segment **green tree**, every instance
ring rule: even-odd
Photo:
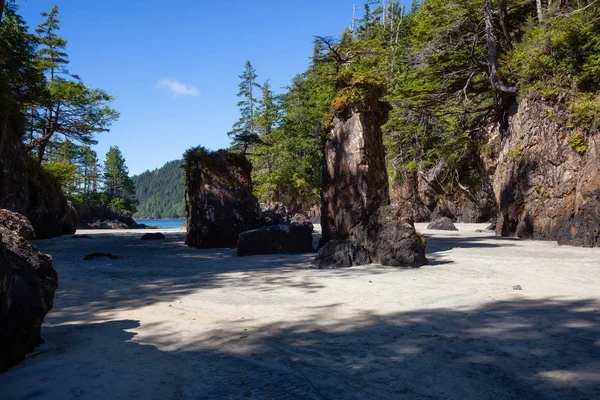
[[[69,58],[65,52],[67,41],[58,35],[59,27],[58,10],[55,5],[49,13],[44,12],[40,14],[47,19],[36,28],[37,39],[41,46],[37,53],[38,57],[38,66],[46,74],[47,82],[43,98],[31,106],[27,116],[29,137],[28,138],[28,147],[30,151],[35,153],[40,164],[44,159],[47,147],[52,140],[56,140],[57,135],[72,141],[89,145],[97,143],[94,138],[97,133],[108,131],[112,123],[119,118],[119,114],[108,105],[115,99],[101,89],[92,89],[85,86],[78,76],[70,74],[65,68]]]
[[[240,110],[240,119],[233,125],[233,129],[227,134],[233,138],[233,147],[239,149],[245,154],[250,146],[260,143],[255,117],[257,101],[254,93],[256,88],[260,87],[256,81],[257,77],[256,71],[249,60],[246,62],[244,72],[238,77],[242,80],[239,85],[239,93],[236,95],[242,99],[237,104]]]
[[[108,152],[107,152],[104,164],[104,171],[103,175],[104,179],[104,186],[106,193],[112,196],[124,197],[128,198],[134,196],[135,192],[135,188],[133,182],[129,176],[125,160],[121,152],[117,146],[111,146]]]

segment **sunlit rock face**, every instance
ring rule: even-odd
[[[404,219],[401,206],[390,206],[389,186],[381,127],[386,122],[389,105],[380,102],[369,105],[360,103],[349,105],[333,114],[333,127],[327,136],[324,148],[324,156],[321,221],[323,233],[319,253],[314,262],[319,268],[334,268],[365,264],[372,262],[396,267],[418,267],[426,264],[425,253],[425,242],[414,230],[412,219]],[[333,245],[327,245],[330,241],[334,241]]]
[[[53,305],[54,294],[58,286],[58,276],[52,265],[52,258],[48,255],[40,253],[27,239],[33,237],[33,230],[29,221],[21,215],[5,210],[0,210],[0,371],[24,359],[26,354],[31,351],[41,342],[40,331],[45,315],[49,312]]]
[[[494,190],[499,208],[497,235],[545,240],[557,240],[562,244],[566,244],[591,247],[600,245],[600,139],[595,131],[570,126],[565,122],[569,120],[568,111],[539,100],[525,98],[514,106],[504,131],[497,130],[490,138],[488,146],[494,150],[488,163],[488,172],[492,177]]]
[[[343,240],[348,238],[352,229],[360,225],[366,225],[370,217],[379,207],[389,204],[389,186],[385,160],[385,153],[380,125],[385,122],[385,115],[372,111],[352,108],[334,118],[334,126],[327,138],[324,151],[325,158],[322,179],[322,209],[321,221],[324,243],[330,240]]]
[[[201,149],[191,149],[186,155],[186,190],[187,232],[185,242],[189,246],[199,248],[211,248],[236,247],[240,233],[260,227],[260,212],[259,203],[252,193],[252,182],[251,177],[252,165],[244,156],[223,150],[212,152]]]

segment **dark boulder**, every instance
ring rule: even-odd
[[[318,249],[318,253],[313,263],[318,269],[348,268],[354,266],[367,265],[372,263],[369,251],[355,241],[349,240],[333,240],[328,242],[323,246]]]
[[[55,292],[58,286],[58,276],[52,265],[52,258],[48,255],[40,253],[31,243],[17,233],[29,230],[28,226],[23,229],[10,230],[0,226],[0,371],[24,359],[25,355],[33,350],[42,340],[40,336],[41,325],[45,316],[52,307]]]
[[[245,232],[241,233],[237,244],[237,248],[238,256],[243,256],[265,254],[293,254],[310,253],[315,252],[312,243],[312,230],[307,224],[300,224],[292,223],[290,224],[281,224],[263,227]]]
[[[236,247],[240,233],[260,227],[260,211],[258,202],[252,193],[252,182],[251,178],[252,164],[242,155],[233,153],[223,150],[212,152],[199,148],[188,150],[185,156],[186,166],[186,189],[187,231],[185,242],[188,246],[199,248],[211,248]]]
[[[280,202],[272,202],[268,203],[260,203],[260,211],[261,225],[265,226],[281,224],[285,224],[290,222],[290,218],[288,214],[287,208]]]
[[[455,226],[450,218],[446,217],[442,217],[430,223],[427,227],[427,229],[436,230],[454,231],[458,231],[458,230]]]
[[[380,208],[370,219],[366,229],[359,230],[364,234],[361,238],[359,232],[355,235],[363,246],[369,250],[373,262],[388,266],[411,268],[415,268],[427,264],[427,260],[425,256],[425,249],[426,243],[424,237],[418,234],[415,230],[413,224],[401,218],[403,210],[395,205]]]
[[[92,239],[92,237],[88,235],[85,235],[77,234],[70,237],[73,239]]]
[[[158,232],[156,233],[148,233],[144,234],[141,238],[141,240],[164,240],[165,238],[165,237],[162,233]]]
[[[88,261],[92,260],[96,258],[103,258],[105,257],[111,260],[115,260],[123,258],[121,256],[115,255],[108,253],[102,253],[96,252],[98,253],[92,253],[85,256],[83,260]]]

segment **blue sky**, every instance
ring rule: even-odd
[[[269,79],[273,88],[281,91],[297,73],[305,71],[315,35],[329,36],[338,35],[350,22],[354,3],[359,14],[362,10],[362,0],[310,0],[292,1],[270,0],[198,0],[146,1],[124,0],[19,0],[20,13],[32,28],[42,20],[38,13],[58,4],[62,35],[68,42],[67,51],[70,57],[69,72],[80,75],[87,85],[104,89],[117,98],[113,105],[121,114],[120,120],[113,125],[110,132],[98,136],[99,145],[95,148],[102,160],[110,145],[117,145],[124,154],[131,174],[135,174],[161,166],[168,161],[179,158],[186,149],[199,144],[215,150],[229,145],[226,133],[238,117],[237,103],[238,77],[247,59],[251,60],[257,71],[259,81]]]

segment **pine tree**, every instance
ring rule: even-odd
[[[242,99],[237,104],[240,110],[241,118],[233,125],[233,129],[227,134],[233,137],[233,147],[240,149],[244,155],[250,146],[260,143],[255,116],[257,100],[254,95],[254,90],[260,87],[256,82],[257,76],[256,72],[250,61],[246,61],[244,72],[238,77],[242,80],[239,85],[239,93],[236,95]]]
[[[46,85],[44,98],[32,105],[27,114],[29,136],[28,141],[28,150],[35,153],[39,163],[43,162],[48,145],[59,136],[66,139],[88,145],[95,144],[95,134],[107,131],[113,122],[118,119],[119,114],[108,105],[115,99],[103,90],[89,88],[82,83],[78,76],[72,75],[64,68],[68,62],[68,57],[65,51],[67,42],[58,35],[59,27],[58,10],[55,5],[49,13],[43,12],[41,15],[47,18],[36,29],[37,38],[42,47],[37,52],[39,68],[46,74],[48,81]]]
[[[128,174],[128,169],[126,165],[125,160],[121,152],[117,146],[111,146],[106,155],[104,166],[104,174],[103,172],[105,190],[108,195],[129,198],[135,195],[135,188],[133,182]]]

